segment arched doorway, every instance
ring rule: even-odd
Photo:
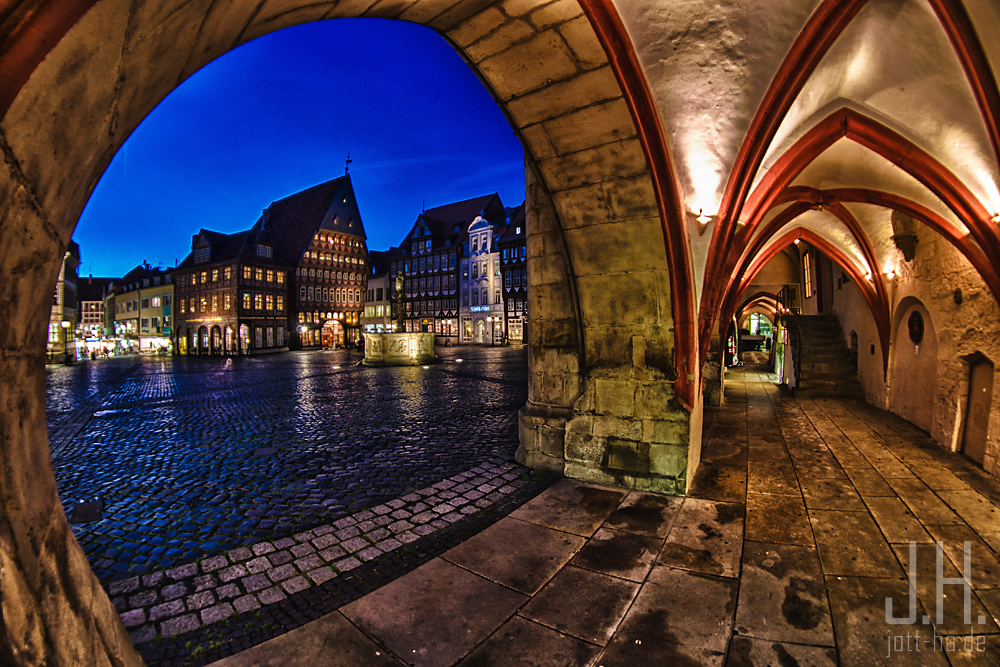
[[[475,330],[475,342],[481,344],[486,341],[486,325],[483,319],[476,319],[474,324]]]
[[[240,354],[247,355],[250,353],[250,333],[248,325],[242,324],[239,328],[239,332]]]
[[[185,328],[178,331],[176,337],[176,351],[178,355],[188,355],[188,329]]]
[[[216,355],[220,355],[223,353],[222,334],[220,327],[217,325],[212,327],[211,334],[211,354]]]
[[[198,346],[199,354],[210,354],[211,351],[210,346],[209,332],[207,327],[203,326],[198,329]]]
[[[224,353],[227,355],[233,355],[235,348],[234,331],[231,325],[226,325],[224,332]]]

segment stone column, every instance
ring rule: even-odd
[[[0,331],[0,552],[0,664],[78,667],[82,665],[141,665],[118,614],[91,571],[89,563],[69,527],[57,491],[47,439],[44,398],[45,377],[44,356],[49,310],[48,299],[39,297],[51,292],[69,236],[69,225],[65,225],[64,238],[50,225],[32,192],[8,162],[0,181],[0,195],[8,205],[0,232],[0,279],[5,288],[0,294],[0,310],[6,325]]]

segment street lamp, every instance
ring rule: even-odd
[[[60,326],[63,331],[64,355],[64,363],[68,364],[72,362],[71,361],[68,349],[68,330],[72,324],[68,320],[64,320],[60,322]]]

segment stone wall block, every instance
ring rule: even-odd
[[[585,357],[590,368],[617,369],[629,362],[629,343],[635,330],[631,327],[617,327],[604,324],[592,324],[586,327],[584,337],[586,348]]]
[[[610,486],[619,486],[623,480],[599,468],[592,467],[590,464],[567,460],[564,469],[564,474],[568,477],[595,484]]]
[[[594,415],[582,414],[578,412],[565,423],[565,432],[577,435],[593,435],[595,419]]]
[[[558,29],[583,69],[592,69],[607,61],[607,56],[591,25],[585,16],[561,25]]]
[[[554,253],[549,253],[542,255],[536,255],[536,260],[532,262],[528,275],[529,284],[532,288],[550,285],[559,285],[564,291],[568,270],[567,264],[563,255]],[[558,238],[553,235],[537,240],[538,245],[547,243],[550,248],[558,242]]]
[[[290,26],[320,20],[339,10],[344,11],[337,2],[323,2],[313,3],[303,6],[301,1],[293,0],[268,0],[254,16],[253,23],[246,27],[241,36],[241,42],[246,42],[268,33]],[[341,16],[358,16],[375,2],[372,0],[361,0],[357,13],[341,14]]]
[[[564,229],[569,230],[592,225],[600,225],[612,221],[605,197],[604,184],[596,183],[553,193],[554,202],[560,216]]]
[[[529,335],[529,344],[533,346],[556,348],[575,351],[577,344],[577,329],[575,320],[562,318],[564,319],[550,319],[533,321]]]
[[[495,4],[495,0],[460,0],[456,2],[449,0],[438,0],[440,13],[436,13],[433,18],[425,22],[429,27],[446,32],[484,10],[488,7]],[[414,6],[428,4],[425,0],[419,0]]]
[[[567,461],[585,462],[598,467],[604,458],[606,441],[602,438],[598,438],[588,434],[566,432],[565,437],[565,457]]]
[[[649,472],[666,477],[681,480],[686,475],[688,460],[687,449],[684,444],[670,444],[648,443]]]
[[[563,455],[564,447],[564,431],[560,428],[546,425],[539,428],[538,439],[538,445],[537,449],[548,456],[558,458]]]
[[[623,98],[589,106],[542,123],[546,129],[558,153],[568,153],[637,136],[630,112]]]
[[[508,18],[495,7],[489,7],[483,11],[458,24],[448,32],[448,36],[460,47],[465,47],[500,27]]]
[[[608,325],[633,328],[633,334],[641,332],[644,326],[658,323],[660,314],[658,306],[658,284],[653,272],[636,272],[611,274],[579,275],[577,282],[580,298],[581,310],[584,314],[584,323],[589,327]]]
[[[596,411],[600,414],[622,417],[629,417],[634,416],[636,387],[635,383],[630,380],[612,379],[600,379],[595,380],[595,389]]]
[[[646,474],[649,470],[649,447],[648,443],[612,437],[607,439],[606,449],[607,453],[607,465],[609,469],[638,474]]]
[[[625,419],[617,417],[599,415],[594,418],[593,427],[593,434],[598,437],[609,438],[613,437],[624,440],[639,441],[643,440],[643,422],[635,419]]]
[[[422,0],[379,0],[363,13],[365,17],[392,19],[396,19],[415,4]]]
[[[656,198],[651,179],[644,175],[627,178],[622,178],[602,184],[605,199],[612,218],[616,220],[624,220],[642,218],[659,220],[659,211]]]
[[[505,99],[541,88],[553,80],[563,80],[573,75],[577,72],[575,60],[562,39],[552,31],[546,31],[529,40],[518,44],[498,54],[485,59],[479,63],[480,70],[501,99]]]
[[[498,28],[495,32],[482,37],[465,48],[466,55],[474,62],[480,62],[485,59],[501,52],[535,34],[536,30],[529,23],[519,20],[513,20]]]
[[[537,29],[545,29],[571,20],[582,16],[582,11],[578,0],[556,0],[556,1],[542,7],[530,14],[530,21]]]
[[[637,395],[636,417],[643,418],[662,419],[674,411],[674,389],[672,384],[667,382],[643,385]]]
[[[525,127],[522,131],[522,135],[530,150],[536,159],[547,159],[553,157],[557,154],[555,149],[552,144],[544,127],[540,124]]]
[[[465,0],[419,0],[411,5],[398,16],[399,19],[416,23],[426,24],[433,19],[437,18],[461,5]],[[460,20],[456,18],[448,25],[443,27],[435,25],[434,27],[445,30],[452,28]],[[473,11],[465,15],[466,19],[479,11]]]
[[[646,419],[642,420],[643,428],[643,440],[652,443],[659,444],[682,445],[687,443],[690,430],[688,422],[682,419],[673,420],[659,418],[661,419]],[[674,416],[679,418],[687,416],[679,412]]]
[[[621,98],[622,91],[610,67],[605,66],[595,70],[579,74],[571,78],[553,83],[541,89],[516,97],[508,102],[507,109],[519,127],[523,127],[565,114],[569,112],[601,102]]]
[[[568,189],[588,184],[606,181],[609,174],[613,174],[618,177],[638,175],[647,172],[645,157],[638,139],[632,138],[595,147],[539,162],[540,167],[550,188],[555,191]]]
[[[535,10],[540,5],[540,0],[504,0],[500,5],[505,13],[511,16],[520,16],[528,14]]]
[[[656,270],[668,270],[667,254],[658,217],[610,223],[566,230],[566,244],[570,251],[575,272],[578,276],[618,274]]]

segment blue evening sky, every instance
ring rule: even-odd
[[[81,248],[80,276],[120,276],[142,261],[170,266],[190,252],[191,237],[201,228],[230,233],[249,228],[272,201],[343,174],[348,152],[352,161],[350,171],[371,251],[398,245],[418,215],[425,199],[427,208],[498,191],[505,206],[516,206],[524,200],[523,154],[519,142],[494,101],[455,50],[429,28],[402,22],[371,19],[341,19],[301,25],[264,36],[233,50],[196,73],[160,103],[125,142],[98,183],[73,235]]]

